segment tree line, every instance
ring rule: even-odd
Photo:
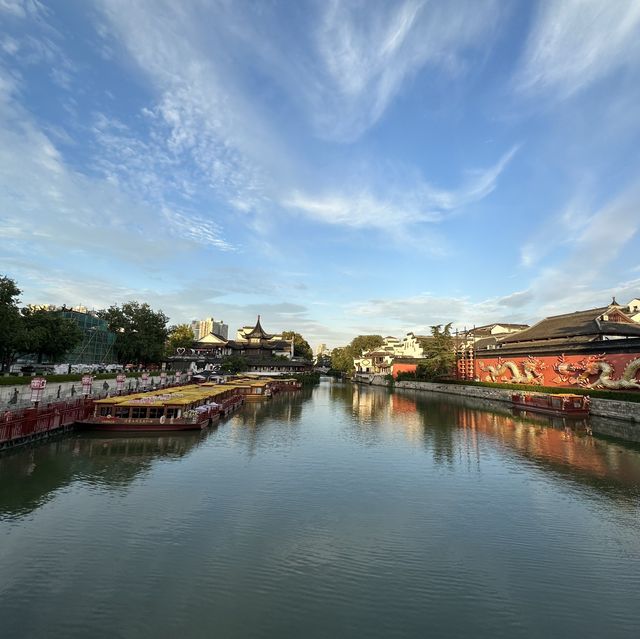
[[[451,333],[451,323],[444,325],[436,325],[431,327],[431,337],[426,339],[418,340],[423,350],[423,355],[420,359],[415,373],[408,374],[420,379],[431,380],[450,374],[454,367],[456,358],[453,337]],[[384,344],[384,338],[380,335],[359,335],[346,346],[334,348],[331,354],[331,368],[341,372],[350,373],[354,371],[354,359],[362,357],[365,353],[373,351]]]
[[[32,309],[28,307],[21,308],[19,298],[22,292],[13,279],[4,276],[0,278],[0,364],[2,372],[8,370],[18,357],[26,355],[35,355],[40,364],[43,360],[56,361],[77,346],[83,338],[83,332],[73,320],[65,318],[57,311]],[[117,361],[122,364],[133,364],[145,366],[158,363],[181,347],[188,348],[193,346],[196,337],[188,324],[169,325],[169,319],[163,311],[152,309],[149,304],[130,301],[119,305],[115,304],[106,309],[98,310],[95,314],[106,322],[108,330],[115,335],[114,351]],[[283,332],[283,339],[294,341],[294,356],[312,359],[312,351],[307,341],[297,332]],[[232,373],[242,368],[242,362],[230,361],[226,367]]]
[[[19,356],[28,354],[37,356],[39,364],[45,358],[54,360],[76,346],[82,340],[82,331],[74,322],[50,311],[19,307],[20,290],[12,279],[2,276],[0,280],[0,371],[7,371]]]

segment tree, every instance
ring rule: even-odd
[[[354,369],[354,356],[350,345],[345,347],[340,347],[334,348],[331,354],[331,368],[338,371],[348,372]]]
[[[455,364],[455,357],[454,342],[451,332],[451,323],[447,323],[443,329],[442,325],[431,326],[432,339],[425,344],[424,361],[418,367],[416,372],[418,376],[424,377],[430,379],[434,379],[451,373]]]
[[[23,318],[24,335],[21,347],[22,352],[37,355],[37,360],[40,364],[44,358],[54,362],[71,350],[82,340],[83,334],[81,329],[74,321],[60,316],[56,311],[36,310],[26,308],[22,310]]]
[[[232,355],[224,358],[222,361],[220,369],[222,373],[229,374],[235,374],[239,372],[246,371],[248,368],[248,364],[247,360],[243,357],[238,355]]]
[[[384,339],[379,335],[360,335],[353,339],[350,345],[353,355],[357,357],[384,344]]]
[[[0,279],[0,368],[3,372],[8,369],[15,360],[24,338],[24,328],[18,305],[21,291],[13,280],[3,275]]]
[[[166,345],[166,349],[167,355],[171,355],[175,354],[177,348],[187,348],[192,346],[195,339],[195,336],[190,326],[186,324],[182,324],[178,325],[172,326],[168,329],[168,337]]]
[[[309,360],[313,360],[313,352],[308,342],[298,333],[291,331],[286,331],[282,333],[282,338],[290,342],[293,338],[294,346],[294,356],[303,358]]]
[[[116,334],[115,350],[120,363],[130,363],[143,364],[156,363],[162,360],[168,333],[167,327],[168,317],[161,311],[153,311],[148,304],[131,301],[118,306],[114,305],[98,312],[98,316],[107,321],[109,329]]]

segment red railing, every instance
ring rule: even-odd
[[[13,412],[7,411],[0,416],[0,448],[8,447],[21,442],[42,437],[46,434],[71,425],[75,422],[86,418],[92,413],[93,403],[91,399],[80,398],[72,401],[52,403],[34,408],[27,408]]]

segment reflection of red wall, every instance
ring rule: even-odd
[[[555,367],[562,363],[560,356],[542,355],[534,358],[544,364],[544,368],[539,368],[538,372],[543,376],[537,382],[548,386],[569,387],[578,385],[574,378],[585,372],[581,364],[591,356],[584,354],[564,355],[564,364],[574,365],[575,371],[558,372]],[[615,354],[606,354],[601,360],[614,367],[610,378],[614,381],[620,378],[629,362],[640,357],[640,352],[635,353]],[[485,367],[491,366],[497,368],[501,365],[497,357],[483,357],[478,353],[475,365],[476,374],[480,381],[493,381]],[[501,363],[510,362],[515,363],[523,376],[525,371],[524,367],[527,357],[521,356],[512,356],[504,355]],[[506,370],[498,376],[497,381],[507,383],[514,381],[512,371]],[[595,374],[588,376],[588,383],[596,382],[600,374],[599,369]],[[640,381],[640,370],[635,375],[636,380]],[[528,383],[537,383],[532,380]]]
[[[399,372],[415,372],[417,365],[409,363],[392,363],[392,375],[396,379]]]

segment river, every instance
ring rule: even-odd
[[[433,394],[357,386],[324,379],[318,387],[245,408],[205,433],[138,437],[111,437],[81,434],[0,456],[0,637],[220,637],[319,638],[350,637],[640,637],[640,446],[586,436],[581,429],[553,427],[544,419],[514,418],[507,408]]]

